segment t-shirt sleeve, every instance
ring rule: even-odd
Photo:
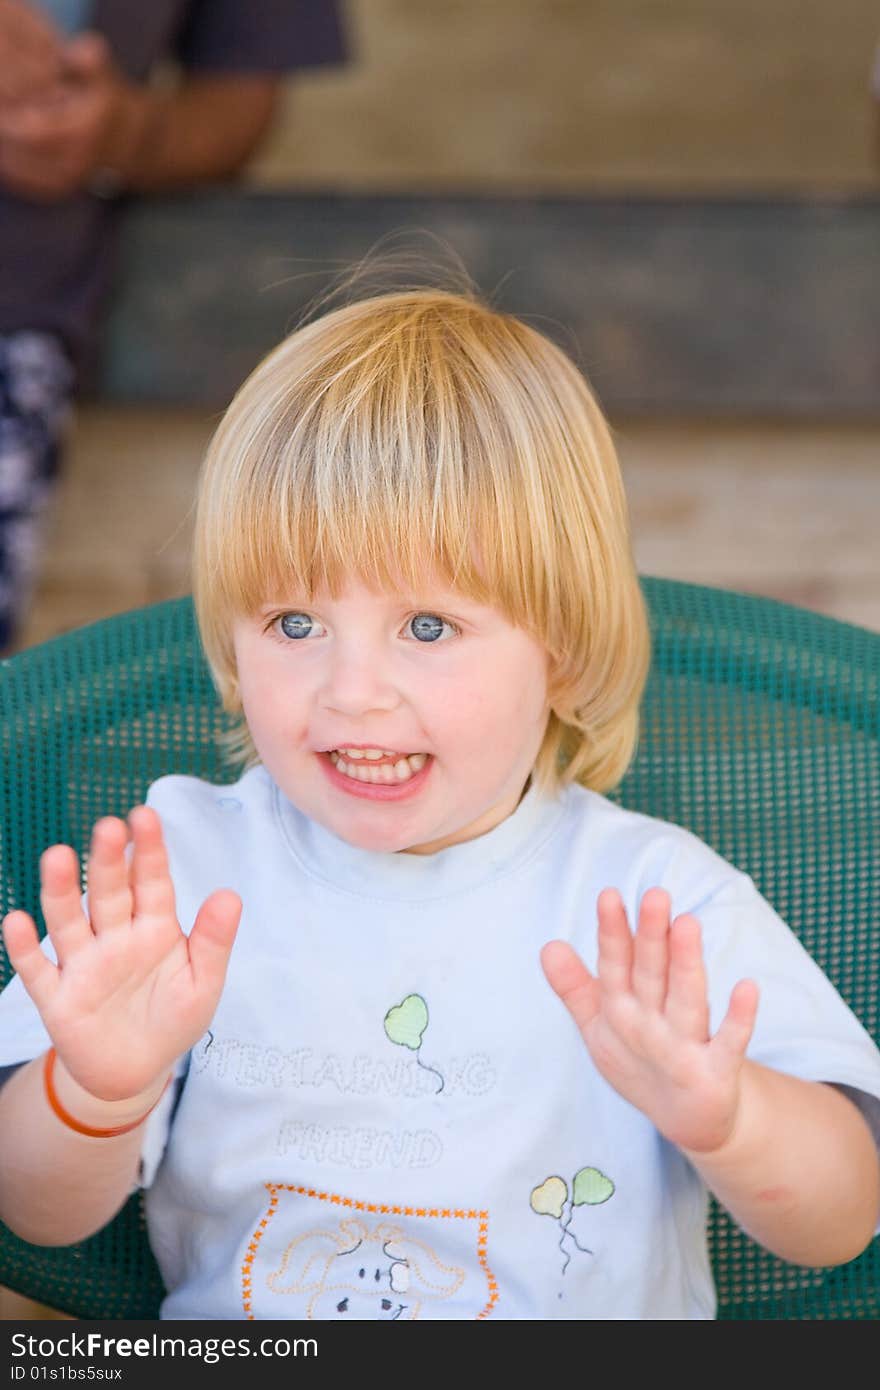
[[[274,73],[344,61],[347,56],[344,30],[338,6],[333,0],[192,0],[176,45],[177,57],[187,69],[220,72],[261,72]]]
[[[726,1012],[733,987],[740,978],[754,979],[760,992],[756,1025],[747,1055],[759,1063],[804,1080],[837,1084],[860,1107],[880,1146],[880,1052],[868,1032],[802,943],[745,874],[735,873],[706,901],[689,909],[701,920],[709,990],[711,1032],[716,1032]]]

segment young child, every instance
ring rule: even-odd
[[[650,644],[610,433],[584,380],[564,353],[532,328],[465,295],[423,289],[383,295],[336,309],[289,336],[250,376],[227,411],[204,462],[196,522],[195,595],[202,640],[226,710],[242,713],[237,744],[249,767],[232,786],[165,776],[124,822],[109,816],[94,827],[84,905],[74,850],[55,844],[40,861],[47,948],[23,911],[7,915],[4,938],[18,975],[0,999],[0,1064],[19,1064],[0,1092],[0,1217],[31,1242],[69,1244],[100,1228],[142,1182],[151,1241],[168,1288],[163,1318],[640,1319],[712,1317],[714,1297],[705,1230],[708,1190],[766,1247],[797,1264],[828,1265],[855,1258],[872,1238],[880,1206],[880,1054],[824,975],[748,879],[684,829],[621,809],[601,795],[621,779],[633,749]]]

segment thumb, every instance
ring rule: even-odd
[[[541,951],[541,964],[548,982],[566,1006],[582,1033],[596,1015],[599,1005],[599,987],[598,982],[572,947],[566,942],[555,940],[546,944]]]
[[[222,889],[211,894],[201,906],[189,937],[189,949],[190,963],[198,988],[218,993],[222,985],[241,916],[242,904],[240,897],[232,890]]]
[[[74,37],[64,47],[64,68],[67,76],[83,80],[95,77],[111,67],[112,61],[109,45],[102,35],[94,32],[85,32]]]
[[[730,998],[727,1012],[709,1047],[715,1051],[726,1053],[729,1059],[739,1062],[744,1057],[754,1029],[759,1001],[759,991],[756,982],[750,979],[742,979],[735,985]]]

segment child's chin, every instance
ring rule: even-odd
[[[367,829],[362,834],[351,828],[331,827],[339,837],[354,847],[378,853],[402,853],[410,851],[417,852],[418,848],[410,839],[401,838],[399,834],[393,837],[389,835],[382,836],[371,832]]]

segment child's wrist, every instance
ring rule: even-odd
[[[682,1152],[697,1169],[703,1172],[735,1170],[742,1165],[751,1162],[764,1151],[768,1116],[766,1112],[765,1095],[760,1070],[746,1059],[741,1072],[738,1101],[729,1132],[722,1142],[708,1148],[696,1149],[682,1148]]]
[[[80,1085],[72,1076],[54,1050],[50,1050],[42,1060],[45,1092],[48,1102],[58,1118],[69,1128],[82,1133],[94,1131],[96,1136],[106,1134],[110,1136],[138,1127],[153,1110],[170,1082],[171,1076],[166,1069],[148,1086],[127,1098],[116,1100],[102,1099]]]

